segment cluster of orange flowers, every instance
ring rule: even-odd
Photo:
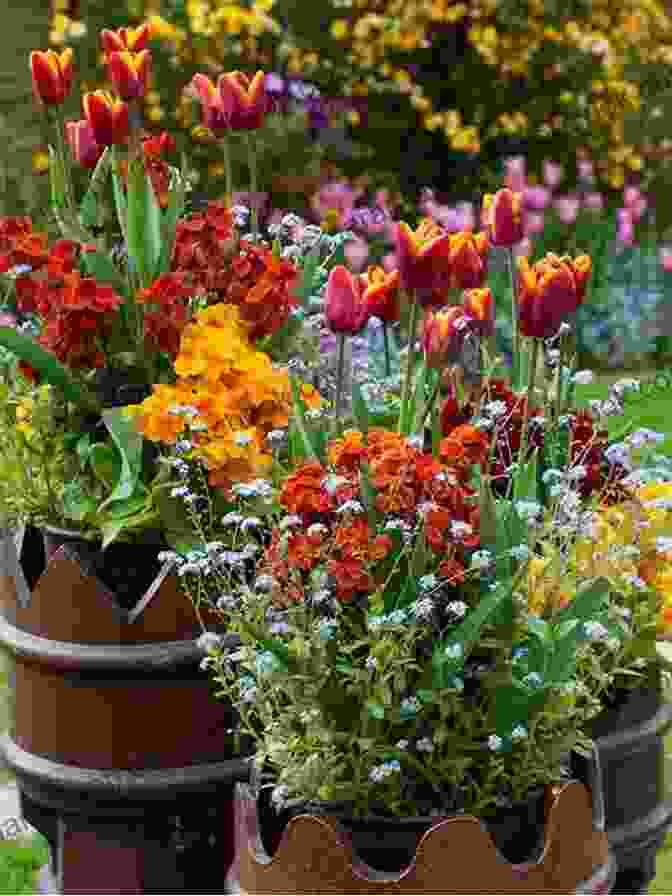
[[[279,502],[298,524],[296,528],[281,526],[274,531],[263,568],[277,582],[277,600],[283,603],[304,600],[310,585],[309,575],[321,565],[335,583],[337,600],[349,602],[358,595],[370,594],[382,585],[389,571],[385,562],[403,531],[414,531],[421,517],[426,541],[433,553],[437,574],[450,586],[464,581],[464,552],[479,544],[479,513],[474,490],[467,484],[472,463],[482,462],[487,451],[487,437],[470,426],[464,426],[442,442],[440,460],[400,434],[385,430],[371,430],[366,438],[360,431],[350,430],[328,444],[329,468],[314,460],[301,465],[284,480]],[[376,514],[380,522],[373,528],[360,501],[360,473],[364,462],[368,465],[368,474],[376,495]]]
[[[247,481],[267,472],[273,462],[266,437],[272,429],[287,427],[292,409],[291,387],[286,370],[274,366],[268,355],[255,349],[250,341],[247,327],[241,319],[238,308],[229,304],[217,304],[199,312],[194,322],[185,327],[174,367],[178,378],[176,385],[156,385],[150,397],[130,410],[141,432],[152,441],[173,444],[188,431],[194,447],[193,454],[204,462],[209,471],[209,484],[228,490],[236,481]],[[303,398],[309,408],[316,409],[322,400],[311,386],[303,386]]]

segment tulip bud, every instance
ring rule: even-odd
[[[428,367],[440,369],[459,360],[472,321],[460,306],[452,306],[440,311],[428,313],[425,319],[422,338],[422,344],[425,355],[425,362]]]
[[[495,304],[493,294],[489,287],[469,289],[464,292],[464,301],[463,306],[465,314],[475,320],[482,335],[489,338],[495,337]]]
[[[96,142],[101,146],[107,146],[124,143],[129,135],[129,118],[128,107],[125,102],[114,98],[103,91],[98,90],[91,93],[85,94],[82,100],[85,117],[93,132]]]
[[[222,104],[229,127],[235,130],[251,130],[260,128],[270,107],[270,102],[265,90],[265,75],[263,71],[258,71],[252,79],[240,72],[236,71],[223,74],[218,78],[218,87],[221,98]]]
[[[103,152],[103,148],[97,142],[92,128],[86,120],[65,122],[65,138],[71,150],[73,159],[84,168],[94,168]]]
[[[30,55],[30,62],[33,94],[39,105],[61,105],[69,93],[72,86],[73,74],[73,51],[67,47],[62,53],[58,54],[51,50],[43,51],[33,51]]]
[[[332,332],[355,335],[363,329],[369,317],[369,312],[363,297],[360,285],[356,278],[343,265],[336,265],[330,273],[325,294],[325,311],[328,324]]]
[[[486,194],[483,199],[483,205],[485,224],[493,245],[498,246],[511,247],[522,240],[524,234],[523,221],[522,194],[513,192],[505,188],[492,195]]]
[[[450,283],[453,288],[462,289],[468,289],[480,287],[483,283],[487,272],[487,262],[489,250],[489,241],[486,233],[473,234],[469,232],[461,232],[450,236],[448,258],[448,267],[450,271]]]
[[[133,100],[144,96],[146,92],[150,67],[150,53],[147,49],[137,53],[126,51],[118,51],[110,53],[107,60],[108,75],[117,93],[122,100]]]
[[[551,253],[531,266],[525,257],[519,258],[520,282],[518,314],[520,331],[525,336],[544,339],[549,338],[556,333],[564,319],[574,313],[583,297],[586,282],[590,273],[591,262],[588,256],[582,256],[573,262],[567,257],[561,258]],[[577,276],[581,285],[577,287]]]
[[[363,299],[367,306],[369,315],[374,316],[387,323],[399,321],[399,274],[397,270],[387,273],[381,266],[370,266],[365,274],[360,275],[360,281],[363,291]]]

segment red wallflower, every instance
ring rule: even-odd
[[[305,514],[322,513],[332,508],[332,502],[328,493],[322,484],[326,474],[325,469],[318,462],[310,462],[302,465],[285,480],[280,497],[280,502],[290,513]]]

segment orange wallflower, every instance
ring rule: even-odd
[[[302,465],[293,473],[288,476],[284,483],[280,496],[280,503],[291,513],[302,514],[320,513],[331,509],[332,503],[329,495],[323,485],[326,472],[323,466],[317,462],[309,462]]]

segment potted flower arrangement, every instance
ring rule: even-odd
[[[580,686],[579,659],[592,648],[596,627],[607,626],[619,645],[628,630],[611,619],[609,579],[597,573],[573,578],[563,559],[588,540],[588,524],[614,493],[626,494],[625,472],[606,455],[597,418],[574,407],[573,351],[566,323],[582,300],[591,259],[548,256],[532,266],[523,259],[512,286],[516,352],[512,383],[497,375],[498,358],[493,348],[493,298],[485,284],[484,245],[488,240],[510,248],[517,240],[516,197],[506,189],[489,201],[489,235],[447,234],[430,222],[395,226],[399,280],[377,280],[374,303],[370,274],[356,277],[339,265],[331,271],[324,295],[325,316],[338,344],[335,412],[327,422],[307,406],[299,377],[293,378],[293,412],[288,426],[268,433],[274,454],[264,476],[232,485],[224,539],[213,534],[212,497],[198,471],[205,448],[198,417],[186,420],[180,432],[161,433],[171,395],[148,398],[136,413],[145,434],[160,441],[186,440],[184,496],[203,543],[175,560],[194,606],[214,610],[241,641],[233,650],[212,633],[208,661],[221,695],[232,701],[256,746],[253,790],[242,785],[240,884],[248,892],[363,892],[383,879],[414,892],[436,891],[438,879],[427,870],[434,860],[451,864],[467,821],[478,858],[451,891],[609,886],[610,864],[590,819],[581,832],[591,843],[582,868],[549,858],[567,832],[555,825],[566,789],[552,790],[591,752],[587,727],[603,706]],[[362,330],[373,306],[392,308],[397,301],[409,337],[398,389],[371,400],[377,384],[354,383],[350,405],[344,399],[345,343]],[[548,600],[540,608],[531,570],[550,545],[558,550],[562,580],[577,586],[571,600]],[[264,850],[255,852],[246,839],[256,828]],[[480,856],[499,856],[482,875]],[[553,370],[539,361],[559,353]],[[595,803],[600,805],[598,778],[592,781]],[[384,404],[383,426],[373,409]],[[250,451],[252,439],[238,439]]]
[[[290,380],[282,364],[291,334],[306,358],[320,353],[308,326],[296,334],[299,309],[342,251],[343,235],[328,239],[315,227],[283,256],[282,243],[299,219],[280,225],[275,246],[259,241],[255,214],[218,200],[195,212],[189,206],[188,169],[168,163],[175,147],[168,138],[143,131],[141,110],[151,64],[148,27],[101,32],[103,54],[113,92],[95,91],[82,96],[83,120],[64,121],[63,105],[74,84],[72,51],[32,53],[33,92],[55,134],[50,153],[51,203],[58,239],[38,230],[29,218],[0,218],[0,276],[6,284],[6,312],[2,328],[2,457],[0,475],[3,515],[0,636],[15,658],[15,719],[2,749],[20,781],[25,813],[51,838],[57,869],[67,887],[91,888],[106,849],[120,887],[208,889],[222,884],[209,853],[232,852],[231,786],[246,767],[240,757],[246,747],[232,740],[236,717],[230,706],[210,699],[208,679],[199,668],[209,612],[196,613],[183,594],[167,549],[186,546],[198,536],[179,496],[179,451],[168,456],[141,429],[125,408],[174,394],[160,433],[180,432],[185,420],[209,408],[219,421],[203,449],[217,512],[226,510],[230,483],[270,464],[264,435],[287,422],[292,400]],[[261,71],[251,80],[237,72],[221,77],[217,88],[202,75],[193,82],[206,126],[250,136],[269,110]],[[98,834],[93,847],[102,854],[86,866],[75,860],[94,827]],[[179,376],[195,375],[200,363],[202,391],[174,386]],[[250,458],[231,436],[241,427],[257,449]],[[114,814],[125,818],[125,834],[107,829]],[[81,822],[95,792],[97,822]],[[129,834],[138,818],[148,823],[145,837]],[[308,403],[320,401],[307,385],[301,392]],[[81,196],[76,187],[88,170],[91,176]],[[188,724],[173,725],[176,713]],[[75,721],[90,719],[84,731]]]

